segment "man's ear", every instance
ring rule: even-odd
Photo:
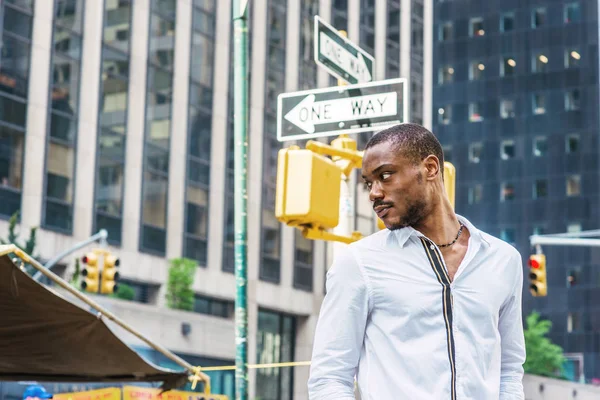
[[[441,173],[440,166],[440,162],[438,158],[434,155],[429,155],[423,160],[423,164],[425,168],[426,172],[426,180],[433,180],[437,178]]]

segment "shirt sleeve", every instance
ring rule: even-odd
[[[369,286],[354,255],[352,248],[348,246],[344,248],[336,258],[327,274],[326,287],[326,295],[322,304],[315,334],[308,387],[310,400],[354,400],[354,379],[357,369],[362,348],[366,323],[369,311]]]
[[[511,269],[515,270],[516,278],[512,293],[501,308],[499,316],[499,330],[501,338],[501,349],[502,353],[501,360],[500,400],[523,400],[524,396],[523,383],[522,382],[524,373],[523,366],[526,356],[522,318],[522,300],[523,278],[523,269],[521,257],[519,253],[510,259],[512,259]]]

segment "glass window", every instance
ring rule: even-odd
[[[145,172],[144,174],[143,207],[143,223],[154,227],[165,228],[166,226],[166,207],[168,184],[167,178],[162,174],[150,172]]]
[[[515,116],[515,107],[514,100],[502,99],[500,102],[500,114],[501,118],[505,119],[508,118],[514,118]]]
[[[302,234],[300,230],[296,229],[295,232],[295,253],[294,276],[294,287],[303,290],[312,291],[313,283],[312,285],[313,275],[313,241],[305,238]]]
[[[511,159],[515,157],[515,144],[514,140],[506,140],[501,142],[501,159],[506,160]]]
[[[578,175],[573,175],[568,177],[567,176],[566,187],[566,192],[567,196],[571,197],[574,196],[579,196],[581,193],[581,177]]]
[[[579,89],[573,89],[565,93],[565,110],[568,111],[575,111],[580,109],[580,93]]]
[[[515,197],[515,189],[513,184],[507,183],[502,183],[501,188],[501,200],[504,201],[513,200]]]
[[[452,110],[451,106],[447,105],[448,106],[440,107],[438,110],[438,122],[443,125],[449,125],[452,119]]]
[[[548,63],[548,57],[541,53],[539,53],[532,56],[532,72],[536,73],[545,72],[547,71]]]
[[[469,103],[469,121],[472,122],[479,122],[483,120],[484,119],[482,115],[482,104],[479,102]]]
[[[565,24],[574,23],[580,22],[580,7],[579,3],[572,3],[564,6],[564,22]]]
[[[450,66],[446,66],[441,68],[440,67],[439,76],[439,84],[444,84],[453,82],[454,72],[454,68]]]
[[[513,30],[514,30],[515,17],[513,12],[507,13],[502,15],[500,21],[500,28],[501,32],[509,32]]]
[[[214,52],[214,40],[207,36],[194,31],[192,38],[192,45],[190,61],[190,75],[193,80],[205,86],[212,87]]]
[[[78,33],[82,33],[82,28],[84,16],[83,12],[84,8],[84,0],[58,0],[55,3],[54,16],[55,23],[65,28]]]
[[[469,147],[469,162],[474,163],[479,163],[481,159],[483,150],[483,144],[481,143],[471,143]]]
[[[290,316],[259,309],[257,331],[257,364],[287,362],[294,361],[295,341],[296,331],[294,318]],[[256,396],[262,400],[291,400],[293,393],[293,368],[262,368],[256,371]]]
[[[482,201],[483,195],[483,185],[481,184],[476,184],[473,186],[469,187],[468,196],[468,202],[470,205],[474,204],[478,204]]]
[[[485,70],[485,66],[482,62],[478,61],[473,61],[470,63],[469,70],[469,79],[472,80],[478,80],[483,78],[484,70]]]
[[[4,7],[4,16],[3,29],[7,31],[15,34],[22,37],[27,38],[31,37],[32,20],[32,16],[11,7]],[[6,37],[10,37],[7,34]]]
[[[578,134],[572,134],[567,136],[565,145],[567,154],[568,153],[577,153],[579,150],[579,144],[580,138]]]
[[[535,137],[533,141],[533,155],[537,157],[540,157],[546,155],[548,147],[547,142],[547,138],[545,137]]]
[[[506,228],[501,230],[500,239],[508,243],[515,243],[516,233],[514,229],[512,228]]]
[[[532,17],[531,22],[532,28],[538,28],[545,25],[546,23],[546,8],[544,7],[537,7],[539,8],[535,8],[532,12]]]
[[[516,61],[511,57],[504,57],[501,64],[501,76],[511,76],[515,75],[516,71]]]
[[[447,22],[440,25],[439,32],[439,41],[447,41],[452,39],[453,35],[453,23],[451,22]]]
[[[576,222],[572,223],[574,222],[567,224],[567,233],[578,233],[582,231],[582,227],[581,223]]]
[[[30,58],[30,44],[16,37],[5,34],[2,37],[2,48],[0,54],[0,92],[6,93],[26,99],[28,95],[28,85]],[[0,119],[3,117],[2,112],[3,107],[0,107]]]
[[[448,145],[444,146],[443,145],[443,150],[444,160],[449,162],[453,162],[453,150],[452,146]]]
[[[470,21],[470,28],[469,33],[471,37],[478,36],[484,36],[485,34],[483,20],[482,18],[472,18]]]
[[[130,27],[131,15],[131,0],[120,0],[118,1],[109,1],[105,2],[105,12],[103,34],[104,43],[109,45],[123,52],[128,52],[129,50]]]
[[[581,55],[579,51],[575,49],[570,50],[566,49],[565,52],[564,63],[565,61],[565,68],[569,68],[578,67],[580,66],[580,63]]]
[[[547,180],[536,180],[534,184],[533,198],[536,199],[542,198],[547,196],[548,190],[548,185]]]
[[[566,284],[567,288],[569,288],[575,286],[579,283],[581,274],[581,267],[577,266],[579,267],[573,267],[567,271]]]
[[[0,124],[0,188],[9,187],[15,189],[21,189],[22,181],[22,168],[24,144],[24,137],[23,133],[19,131]]]
[[[532,101],[532,108],[533,114],[537,115],[541,114],[545,114],[546,110],[546,98],[544,94],[536,93],[537,94],[533,94]]]

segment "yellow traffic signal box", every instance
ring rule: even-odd
[[[340,190],[342,170],[331,159],[314,153],[309,150],[299,149],[296,145],[280,150],[278,154],[277,182],[276,191],[276,206],[275,215],[278,220],[290,226],[309,225],[321,227],[326,229],[336,227],[339,222]]]
[[[100,290],[101,294],[111,294],[117,291],[118,288],[117,281],[119,277],[119,274],[116,267],[118,267],[120,263],[119,259],[111,254],[107,254],[104,256],[104,260],[102,272],[102,278]]]
[[[546,263],[546,258],[544,254],[534,254],[529,257],[529,261],[528,263],[529,267],[530,289],[532,296],[537,297],[542,297],[547,295],[547,286]]]
[[[99,289],[99,277],[100,279],[98,260],[98,255],[94,252],[90,252],[82,257],[82,261],[85,266],[83,268],[81,273],[84,278],[81,283],[81,288],[89,292],[93,293],[97,293]]]

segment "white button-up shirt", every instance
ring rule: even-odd
[[[410,227],[393,231],[383,230],[348,246],[336,258],[327,275],[327,290],[317,325],[308,387],[310,400],[354,400],[354,381],[356,377],[362,400],[513,400],[524,399],[522,382],[525,353],[521,308],[523,277],[522,260],[518,251],[508,244],[476,229],[469,221],[459,215],[460,220],[470,232],[467,252],[451,283],[439,248],[421,233]]]

